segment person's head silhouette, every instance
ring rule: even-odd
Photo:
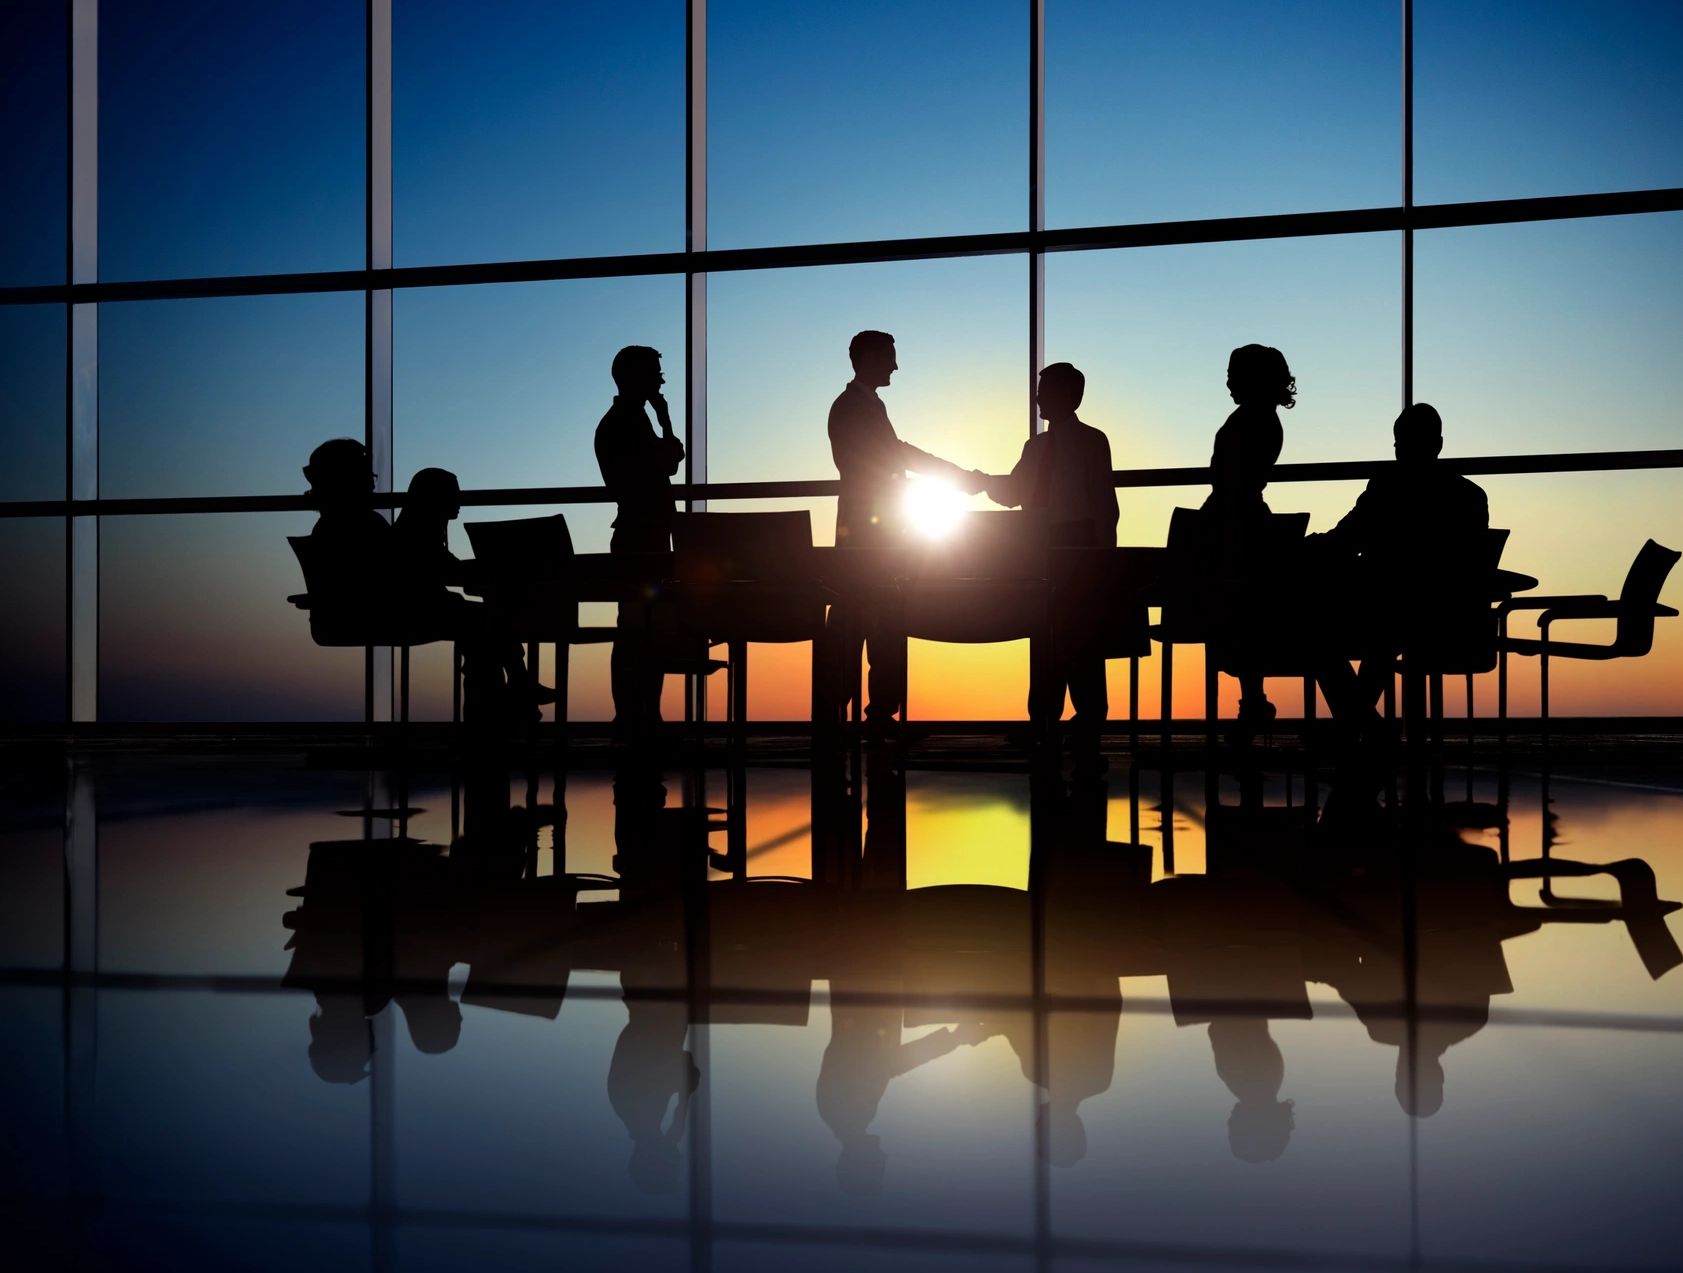
[[[372,1026],[364,1015],[360,996],[332,994],[318,996],[317,1010],[309,1020],[311,1040],[308,1051],[310,1064],[317,1077],[327,1083],[354,1084],[367,1076],[374,1049]]]
[[[1037,1116],[1041,1124],[1041,1140],[1048,1163],[1057,1167],[1070,1167],[1080,1162],[1086,1155],[1088,1144],[1086,1129],[1075,1105],[1054,1100],[1040,1106]]]
[[[1234,1106],[1228,1121],[1229,1147],[1234,1156],[1242,1161],[1256,1163],[1275,1160],[1281,1156],[1289,1143],[1294,1127],[1294,1102],[1290,1100],[1280,1101],[1265,1098],[1256,1100],[1241,1099]]]
[[[418,515],[450,521],[460,514],[460,488],[458,479],[452,472],[439,468],[423,468],[415,473],[408,486],[405,511],[413,511]]]
[[[1440,1053],[1431,1053],[1423,1050],[1416,1065],[1409,1066],[1409,1049],[1400,1049],[1396,1069],[1395,1091],[1400,1108],[1411,1117],[1418,1118],[1430,1117],[1442,1107],[1445,1091],[1445,1074]]]
[[[850,342],[849,353],[856,380],[870,388],[887,386],[898,367],[894,337],[889,333],[873,330],[865,330],[857,333]]]
[[[1036,400],[1040,416],[1049,421],[1073,417],[1084,397],[1085,375],[1067,361],[1045,366],[1040,375]]]
[[[408,1028],[411,1040],[418,1051],[424,1054],[440,1054],[451,1050],[459,1040],[462,1024],[461,1006],[442,992],[431,995],[405,996],[399,1000]]]
[[[659,395],[664,381],[659,352],[651,347],[633,345],[622,348],[615,356],[611,366],[611,374],[620,395],[636,403],[641,403]]]
[[[1258,344],[1248,344],[1233,350],[1230,356],[1227,375],[1227,387],[1234,402],[1243,406],[1284,407],[1290,409],[1295,405],[1297,389],[1296,382],[1283,355],[1278,349]]]
[[[1398,462],[1410,464],[1429,463],[1437,459],[1442,449],[1443,439],[1441,417],[1435,408],[1425,403],[1415,403],[1404,409],[1396,419],[1393,430],[1395,455]]]
[[[349,438],[336,438],[323,443],[313,451],[302,472],[310,484],[310,494],[317,508],[340,506],[366,498],[374,487],[374,473],[367,449],[362,442]]]

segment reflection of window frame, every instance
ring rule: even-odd
[[[1028,333],[1025,408],[1043,357],[1045,253],[1354,233],[1398,233],[1402,248],[1400,381],[1404,403],[1413,397],[1413,239],[1415,230],[1601,216],[1683,211],[1683,188],[1417,206],[1413,200],[1413,17],[1411,0],[1402,1],[1402,119],[1399,203],[1381,208],[1046,230],[1044,214],[1044,0],[1029,0],[1028,228],[1002,233],[710,251],[707,245],[707,0],[688,0],[686,21],[685,250],[666,253],[394,268],[392,260],[392,0],[368,0],[366,263],[362,270],[108,283],[98,282],[98,0],[70,0],[68,284],[0,288],[0,303],[69,305],[65,500],[0,503],[0,516],[55,516],[67,522],[67,714],[73,722],[97,721],[99,515],[118,512],[270,511],[304,507],[295,497],[101,500],[98,487],[98,303],[104,301],[347,291],[365,296],[365,430],[383,495],[391,499],[392,410],[392,290],[397,288],[652,275],[681,276],[685,281],[686,445],[685,499],[694,508],[712,499],[788,497],[831,493],[829,481],[707,484],[707,277],[710,272],[995,255],[1018,255],[1028,260]],[[1466,468],[1470,472],[1556,472],[1583,469],[1680,467],[1683,451],[1515,457]],[[600,502],[601,491],[578,487],[464,495],[466,504]],[[370,650],[366,668],[369,719],[388,719],[392,708],[390,651]],[[1363,465],[1293,465],[1279,480],[1325,480],[1362,476]],[[1198,482],[1198,470],[1119,472],[1119,485],[1174,485]],[[1029,408],[1028,430],[1039,427]]]

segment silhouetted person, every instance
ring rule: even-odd
[[[1251,343],[1231,351],[1226,386],[1236,406],[1216,434],[1211,459],[1211,493],[1202,506],[1211,522],[1216,551],[1228,569],[1248,570],[1254,563],[1247,561],[1256,531],[1270,512],[1262,494],[1283,445],[1283,431],[1276,407],[1292,408],[1296,403],[1297,384],[1280,350]],[[1264,692],[1261,671],[1244,659],[1242,630],[1236,641],[1241,696],[1238,717],[1241,728],[1251,732],[1270,723],[1276,712]]]
[[[643,346],[627,346],[617,353],[610,368],[618,393],[595,431],[594,447],[602,478],[618,508],[609,549],[614,553],[662,553],[670,551],[674,502],[670,478],[677,473],[686,453],[673,428],[667,403],[660,389],[664,382],[658,350]],[[617,622],[622,633],[613,644],[610,668],[616,732],[622,740],[636,739],[661,720],[660,700],[664,677],[653,661],[648,605],[639,601],[622,601]],[[652,406],[660,432],[653,427],[647,414]]]
[[[1336,660],[1324,682],[1330,704],[1342,715],[1369,714],[1393,674],[1396,658],[1418,634],[1472,602],[1479,610],[1489,609],[1481,593],[1482,539],[1489,523],[1488,500],[1482,488],[1438,462],[1443,443],[1442,418],[1432,405],[1417,402],[1404,410],[1393,423],[1395,465],[1371,480],[1355,505],[1332,530],[1311,539],[1355,567],[1361,623],[1362,664],[1359,679],[1347,677],[1348,665]]]
[[[1035,402],[1048,429],[1028,439],[1011,474],[990,480],[986,493],[998,504],[1021,507],[1048,522],[1053,546],[1115,547],[1119,512],[1113,480],[1110,447],[1105,433],[1082,422],[1075,414],[1084,396],[1085,376],[1070,363],[1055,363],[1042,370]],[[1063,713],[1066,689],[1075,709],[1074,730],[1084,772],[1099,769],[1098,739],[1109,712],[1103,653],[1093,640],[1090,613],[1056,613],[1050,640],[1031,643],[1028,714],[1038,740],[1052,741]]]
[[[468,715],[477,704],[498,698],[506,680],[509,712],[518,716],[536,716],[536,704],[555,701],[555,692],[540,685],[527,668],[520,645],[493,606],[467,600],[450,587],[471,583],[471,563],[460,560],[447,545],[448,526],[460,513],[460,486],[455,474],[441,468],[423,468],[411,478],[405,505],[391,530],[399,577],[409,612],[424,625],[434,625],[451,634],[462,646]]]
[[[1288,1145],[1294,1126],[1294,1101],[1278,1099],[1284,1076],[1284,1061],[1278,1045],[1271,1037],[1268,1020],[1264,1017],[1228,1016],[1214,1018],[1208,1028],[1216,1072],[1237,1101],[1228,1119],[1229,1144],[1234,1156],[1246,1162],[1263,1162],[1278,1158]]]
[[[302,471],[310,484],[309,498],[319,514],[310,536],[330,547],[335,559],[360,564],[391,552],[391,524],[368,503],[376,481],[366,446],[351,438],[330,439],[315,448]]]
[[[830,407],[827,432],[840,480],[835,541],[837,547],[875,547],[893,544],[903,528],[902,504],[906,471],[948,476],[972,494],[981,489],[985,478],[900,440],[876,391],[888,385],[898,367],[893,336],[869,329],[855,334],[848,349],[855,375]],[[839,710],[845,710],[851,669],[858,665],[862,645],[868,642],[870,663],[866,717],[876,733],[890,732],[905,691],[904,645],[897,637],[871,638],[881,626],[874,614],[860,613],[846,604],[832,607],[826,644],[834,673],[830,698]]]

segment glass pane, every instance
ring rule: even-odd
[[[1020,256],[720,274],[709,279],[709,477],[718,482],[835,478],[826,422],[831,404],[852,377],[848,348],[854,333],[871,328],[895,335],[899,370],[880,395],[902,440],[966,467],[1007,473],[1018,458],[1027,430],[1027,268]],[[1003,718],[1024,715],[1027,648],[1020,643],[965,647],[913,644],[910,657],[911,711],[919,719]],[[750,714],[769,719],[804,719],[810,711],[809,656],[804,645],[756,649]],[[835,499],[806,501],[715,502],[718,510],[805,506],[811,509],[815,543],[834,544]],[[995,507],[979,495],[962,502],[976,508]]]
[[[964,6],[962,21],[940,0],[873,0],[841,6],[770,6],[739,0],[713,0],[708,9],[709,235],[713,248],[1023,229],[1027,222],[1028,10],[1016,0],[977,0]]]
[[[0,306],[0,500],[40,500],[65,498],[66,427],[66,307],[59,305]]]
[[[631,5],[557,5],[539,0],[500,4],[494,22],[467,0],[398,0],[393,9],[394,248],[400,265],[682,250],[684,233],[685,5],[677,0],[643,0]]]
[[[65,763],[61,757],[38,753],[34,761],[16,765],[4,787],[4,803],[0,813],[0,969],[63,969],[66,955],[65,896],[66,890],[65,831],[66,800]]]
[[[305,490],[301,469],[315,445],[333,436],[364,437],[364,299],[359,293],[106,304],[100,307],[100,491],[105,498],[280,494]]]
[[[7,618],[0,626],[0,721],[13,723],[63,721],[66,714],[66,607],[65,520],[57,517],[0,519],[0,559],[8,563]]]
[[[1102,0],[1052,0],[1046,14],[1047,224],[1068,226],[1263,214],[1395,204],[1401,195],[1401,36],[1396,0],[1303,0],[1268,6],[1233,0],[1184,5],[1118,5]]]
[[[338,721],[362,719],[364,708],[364,654],[362,648],[318,648],[312,643],[307,615],[287,604],[287,595],[303,592],[302,576],[285,538],[309,533],[314,519],[308,512],[277,514],[191,514],[101,519],[99,714],[107,721]]]
[[[1228,355],[1239,344],[1262,343],[1282,350],[1298,383],[1297,406],[1278,412],[1285,434],[1281,463],[1389,458],[1392,424],[1400,404],[1400,247],[1396,236],[1365,234],[1047,256],[1047,361],[1070,360],[1088,375],[1081,418],[1109,433],[1115,468],[1207,466],[1215,433],[1234,406],[1225,386]],[[1175,506],[1198,507],[1208,495],[1207,487],[1119,490],[1121,545],[1162,545]],[[1329,528],[1360,492],[1360,483],[1275,483],[1265,495],[1274,511],[1308,510],[1313,530]],[[1190,647],[1176,652],[1174,714],[1203,715],[1202,650]],[[1162,660],[1154,657],[1140,661],[1142,715],[1156,716]],[[1127,700],[1125,662],[1113,661],[1109,666],[1112,715],[1120,715]],[[1235,710],[1238,690],[1230,678],[1221,678],[1223,712]]]
[[[176,989],[100,992],[98,1007],[97,1090],[96,1159],[88,1168],[97,1171],[103,1195],[131,1204],[166,1199],[177,1204],[335,1205],[367,1196],[370,1173],[369,1086],[323,1082],[309,1066],[311,996],[298,993],[243,994]],[[290,899],[276,898],[275,919]],[[225,1251],[208,1264],[224,1267]],[[118,1266],[134,1267],[133,1251]]]
[[[1416,198],[1423,202],[1492,199],[1683,185],[1683,156],[1675,142],[1683,128],[1683,89],[1675,70],[1683,45],[1683,8],[1669,0],[1627,0],[1612,6],[1577,0],[1500,0],[1474,5],[1447,0],[1419,0],[1414,6]]]
[[[315,771],[259,760],[219,757],[216,764],[131,756],[97,777],[99,962],[101,971],[183,977],[244,976],[277,981],[296,970],[305,984],[323,939],[301,951],[282,915],[304,904],[286,892],[306,885],[310,847],[317,842],[356,839],[363,826],[342,813],[363,807],[368,785],[363,773]],[[345,976],[360,976],[359,966],[335,970]]]
[[[66,273],[68,222],[68,6],[61,0],[12,0],[5,8],[6,39],[0,42],[0,141],[0,183],[9,193],[0,203],[0,286],[63,283]]]
[[[1444,414],[1447,453],[1476,454],[1662,448],[1678,446],[1677,403],[1683,396],[1683,368],[1675,357],[1676,333],[1683,324],[1683,213],[1430,231],[1415,236],[1415,396],[1435,403]]]
[[[404,290],[394,296],[394,469],[399,490],[423,467],[442,467],[456,473],[463,489],[602,484],[594,448],[594,430],[616,394],[610,370],[616,352],[629,344],[659,349],[675,426],[682,433],[685,387],[683,283],[679,277],[652,277]],[[450,531],[450,548],[465,559],[473,553],[463,527],[467,522],[564,514],[577,552],[606,552],[611,534],[612,505],[597,503],[559,506],[466,507]],[[571,651],[569,717],[574,720],[605,720],[612,716],[606,645],[588,645]],[[448,658],[440,647],[416,654],[412,670],[412,715],[423,719],[449,716]],[[613,606],[585,606],[580,616],[586,624],[613,623]],[[681,715],[680,682],[668,677],[668,719]],[[546,646],[542,676],[551,685],[552,655]]]
[[[101,6],[99,111],[100,273],[105,280],[357,268],[365,261],[366,8],[359,0],[291,0],[284,4],[224,4],[211,0],[155,0]]]

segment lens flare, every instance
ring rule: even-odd
[[[936,540],[945,538],[953,532],[961,521],[966,508],[966,497],[947,482],[937,479],[910,475],[903,498],[903,512],[908,524],[914,532],[925,538]]]

